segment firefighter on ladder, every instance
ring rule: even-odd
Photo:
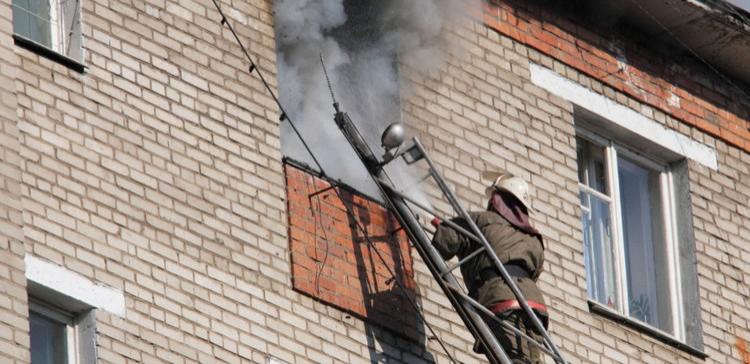
[[[470,216],[481,231],[529,304],[546,327],[548,320],[547,309],[541,292],[535,283],[542,271],[544,247],[541,234],[529,222],[529,186],[523,179],[508,174],[492,173],[485,173],[484,177],[491,177],[494,181],[485,191],[488,201],[486,211],[471,212]],[[461,266],[461,270],[470,296],[486,307],[502,320],[512,325],[538,341],[541,336],[533,328],[511,290],[500,275],[498,270],[486,254],[481,254]],[[431,222],[437,229],[433,239],[433,244],[444,259],[448,260],[455,256],[461,259],[481,247],[435,217]],[[509,330],[504,329],[492,319],[487,319],[488,324],[513,363],[543,363],[539,349]],[[455,218],[451,221],[471,232],[467,224],[460,218]],[[482,347],[477,343],[474,347],[474,351],[480,353]]]

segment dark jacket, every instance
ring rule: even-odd
[[[543,260],[543,245],[540,237],[519,230],[499,214],[493,211],[471,212],[471,217],[482,232],[503,264],[515,264],[524,267],[529,274],[530,278],[522,278],[514,277],[515,282],[527,300],[545,303],[542,294],[535,283],[542,270]],[[485,282],[479,276],[479,272],[485,269],[490,269],[494,266],[486,254],[481,254],[461,266],[461,271],[465,282],[470,291],[470,296],[484,306],[515,298],[510,288],[500,276]],[[446,224],[440,224],[433,239],[433,244],[444,259],[448,260],[455,256],[461,259],[479,248],[479,244],[472,241]],[[467,223],[461,218],[455,218],[450,220],[468,231],[471,231]]]

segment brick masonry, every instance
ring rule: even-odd
[[[0,254],[0,361],[29,362],[22,255],[30,253],[125,293],[126,316],[97,312],[97,345],[102,363],[266,363],[270,356],[289,363],[451,362],[431,333],[408,339],[293,290],[286,187],[281,153],[277,108],[256,77],[247,74],[247,65],[231,35],[221,25],[211,2],[159,0],[119,1],[81,0],[86,71],[82,75],[12,44],[10,0],[0,16],[2,76],[0,193],[12,196],[2,199]],[[610,363],[742,363],[741,342],[750,340],[748,302],[750,214],[750,157],[741,131],[734,136],[721,131],[747,122],[747,100],[717,101],[708,90],[695,88],[639,63],[628,46],[625,59],[633,77],[649,81],[646,98],[617,76],[601,80],[601,72],[559,54],[547,54],[539,41],[564,48],[573,36],[597,69],[619,70],[610,47],[585,34],[585,23],[572,33],[567,20],[514,3],[500,3],[497,19],[451,26],[445,35],[460,46],[440,72],[426,76],[403,67],[401,75],[408,89],[401,102],[404,119],[422,139],[460,199],[479,209],[482,205],[480,171],[501,167],[529,179],[534,188],[535,223],[547,239],[547,262],[541,283],[552,309],[552,333],[573,362]],[[719,168],[713,171],[690,161],[689,172],[704,349],[709,356],[705,361],[588,311],[578,204],[573,105],[531,84],[528,64],[533,61],[718,150]],[[483,361],[469,350],[473,342],[417,255],[412,254],[418,301],[427,321],[455,359],[468,364]],[[271,1],[221,3],[273,86],[276,73]],[[680,101],[702,105],[677,109],[664,102],[663,88],[673,84]],[[529,33],[523,38],[508,31],[505,20],[554,33]],[[677,64],[666,54],[648,53],[663,68]],[[630,46],[635,40],[615,32],[609,38]],[[729,88],[719,80],[712,80],[720,91]],[[692,64],[688,72],[707,73]],[[719,130],[700,123],[714,120]],[[447,207],[434,199],[437,209]]]
[[[269,354],[290,362],[323,354],[323,345],[312,341],[302,347],[302,354],[287,349],[286,341],[299,342],[319,319],[302,320],[290,311],[315,310],[313,301],[291,300],[284,194],[277,111],[260,82],[249,75],[239,48],[222,26],[212,2],[174,1],[103,2],[81,0],[85,73],[78,73],[21,48],[12,47],[18,69],[14,95],[18,95],[18,106],[13,108],[19,132],[21,179],[17,195],[23,202],[24,251],[125,293],[126,315],[122,317],[102,311],[97,313],[97,347],[101,363],[264,362]],[[243,3],[228,15],[245,40],[252,43],[260,67],[274,79],[275,57],[270,2]],[[18,286],[18,295],[25,299],[24,286]],[[12,45],[10,25],[4,35]],[[10,17],[10,2],[3,13]]]
[[[442,74],[428,78],[405,68],[402,72],[404,78],[417,85],[403,106],[406,121],[422,139],[461,199],[481,208],[483,183],[478,176],[483,170],[504,169],[528,179],[534,188],[534,206],[540,213],[533,218],[548,243],[546,272],[541,276],[541,284],[552,307],[552,332],[573,362],[613,363],[632,362],[658,363],[675,362],[704,362],[699,358],[589,312],[587,305],[578,203],[574,105],[548,93],[530,82],[529,63],[538,64],[688,136],[715,148],[720,158],[717,172],[689,161],[690,183],[704,346],[708,362],[739,363],[744,354],[736,348],[738,340],[747,340],[749,333],[743,305],[750,297],[745,286],[750,272],[742,257],[747,255],[747,241],[742,226],[750,221],[745,206],[750,196],[747,174],[748,152],[730,138],[724,140],[686,120],[682,111],[667,112],[611,84],[609,79],[597,79],[602,73],[590,72],[590,66],[575,62],[567,63],[525,43],[541,41],[515,34],[511,25],[496,31],[501,22],[484,19],[490,24],[475,24],[455,29],[453,41],[469,45],[448,62]],[[537,11],[545,16],[543,21],[525,5],[513,1],[513,6],[501,3],[505,12],[526,14],[524,24],[544,24],[544,29],[570,26],[570,21],[548,9]],[[738,99],[737,103],[726,102],[727,108],[745,116],[748,99]],[[629,45],[636,42],[625,34],[608,34],[611,40]],[[659,72],[650,69],[642,71],[642,77],[663,77]],[[654,59],[664,60],[662,67],[669,67],[667,55],[649,54]],[[617,67],[617,60],[608,57],[606,67]],[[721,90],[731,88],[712,78]],[[737,124],[744,125],[748,121],[740,118]],[[708,72],[699,68],[687,72]],[[418,274],[418,283],[427,280]],[[586,31],[579,23],[578,31]]]
[[[24,274],[24,256],[25,252],[22,214],[23,209],[20,191],[21,181],[20,135],[17,125],[17,101],[15,87],[18,60],[12,38],[12,19],[10,11],[4,11],[0,16],[0,82],[0,167],[0,363],[26,363],[30,362],[29,347],[29,327],[27,317],[28,308],[26,290],[27,283]],[[10,10],[11,1],[3,1],[0,6]]]
[[[293,287],[303,293],[356,315],[375,325],[379,325],[410,338],[417,337],[417,314],[408,300],[415,301],[416,297],[412,257],[408,239],[395,218],[380,204],[341,186],[332,186],[330,182],[288,164],[285,167],[286,176]]]
[[[618,42],[606,37],[607,31],[599,32],[585,17],[572,15],[564,18],[539,6],[531,4],[523,5],[517,2],[496,0],[485,4],[483,19],[488,26],[521,43],[527,45],[592,77],[640,102],[669,114],[681,121],[711,135],[722,139],[746,152],[750,151],[750,126],[747,121],[749,115],[747,97],[730,84],[704,69],[695,74],[695,69],[670,62],[668,53],[659,56],[644,50],[647,41],[633,42]],[[588,23],[589,27],[580,26]]]

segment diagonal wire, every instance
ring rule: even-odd
[[[249,71],[252,74],[254,70],[265,88],[281,111],[280,121],[288,120],[294,132],[302,143],[305,149],[311,157],[321,173],[323,173],[323,169],[322,166],[308,145],[306,141],[301,135],[295,124],[287,113],[270,85],[265,78],[263,74],[251,56],[236,32],[232,26],[228,21],[220,6],[216,0],[212,0],[217,10],[221,16],[221,24],[227,26],[250,64]]]
[[[70,41],[74,32],[76,23],[80,26],[80,19],[76,20],[78,16],[80,7],[80,0],[76,0],[74,7],[75,7],[70,26],[66,41],[67,41],[67,47],[66,45],[65,55],[68,56],[70,51],[70,47],[72,42]]]
[[[318,225],[317,220],[320,219],[321,232],[323,235],[323,240],[325,244],[324,256],[322,260],[318,260],[318,271],[316,272],[315,281],[316,292],[320,295],[320,278],[326,265],[327,260],[330,252],[329,241],[326,228],[324,225],[323,215],[320,196],[316,195],[315,197],[317,202],[317,215],[312,203],[313,196],[309,196],[308,199],[310,204],[311,212],[313,216],[314,223],[315,253],[317,259],[317,249],[318,237]],[[308,187],[308,179],[305,179],[306,191]]]
[[[234,37],[250,64],[249,73],[255,72],[279,108],[282,113],[280,120],[287,120],[318,168],[321,175],[326,176],[323,168],[287,113],[278,98],[247,50],[232,26],[228,21],[217,1],[213,0],[214,5],[221,16],[221,24],[226,25]],[[362,233],[368,243],[373,249],[393,279],[397,286],[420,318],[425,324],[436,339],[445,353],[453,363],[457,363],[435,331],[425,318],[415,301],[407,294],[407,290],[395,276],[394,272],[387,264],[384,258],[372,241],[359,220],[355,218],[353,211],[344,203],[348,214],[356,221],[357,227]],[[335,188],[336,194],[339,199],[344,202],[343,196],[338,188]]]

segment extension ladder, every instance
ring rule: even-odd
[[[381,193],[389,210],[396,216],[407,235],[468,329],[483,349],[490,363],[495,364],[511,364],[510,360],[483,318],[485,317],[495,320],[506,329],[514,332],[553,358],[555,363],[563,364],[567,363],[538,318],[531,309],[520,291],[484,236],[450,190],[425,151],[418,138],[413,138],[411,146],[400,152],[392,153],[387,150],[383,161],[379,160],[365,141],[347,114],[339,110],[338,104],[334,102],[336,112],[334,120],[365,166]],[[384,170],[384,166],[401,157],[408,166],[421,161],[425,162],[429,172],[425,179],[432,178],[454,210],[456,214],[468,223],[470,232],[446,219],[441,220],[476,243],[479,248],[452,266],[448,266],[433,246],[427,231],[419,221],[413,209],[415,207],[434,216],[440,216],[430,208],[398,191]],[[501,320],[490,311],[466,294],[453,272],[479,254],[487,254],[495,264],[502,278],[507,282],[530,321],[533,329],[544,339],[540,342],[522,332],[515,327]]]

